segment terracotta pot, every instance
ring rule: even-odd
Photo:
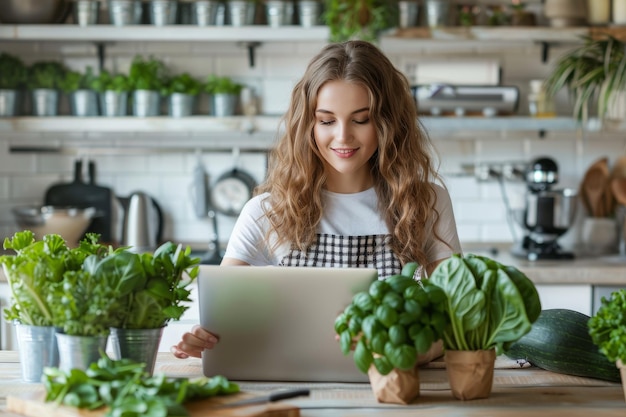
[[[495,360],[496,356],[495,349],[490,350],[464,351],[449,350],[445,352],[444,358],[447,373],[452,393],[455,398],[461,400],[469,400],[489,397],[492,389]]]

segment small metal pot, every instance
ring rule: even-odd
[[[524,227],[529,231],[538,233],[558,236],[564,234],[573,224],[576,215],[577,195],[575,190],[566,188],[559,190],[548,190],[527,193],[526,202],[526,210],[524,214]]]
[[[71,2],[68,0],[3,0],[0,9],[0,20],[2,23],[19,24],[43,24],[62,23],[68,16],[71,11]]]

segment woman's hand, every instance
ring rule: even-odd
[[[218,343],[219,339],[218,337],[212,334],[198,325],[194,325],[190,332],[184,333],[179,343],[171,347],[170,350],[174,355],[176,357],[180,359],[185,359],[189,357],[193,357],[200,358],[203,350],[208,349],[212,349]]]

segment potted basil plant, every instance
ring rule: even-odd
[[[236,112],[240,92],[243,88],[243,85],[236,82],[231,78],[227,76],[208,75],[205,85],[205,91],[210,95],[211,99],[213,114],[218,117],[233,116]]]
[[[167,81],[164,89],[164,93],[168,98],[168,103],[169,115],[173,117],[180,117],[189,116],[193,114],[196,99],[203,87],[202,83],[187,73],[182,73],[171,78]]]
[[[614,362],[620,370],[625,399],[626,401],[626,294],[626,289],[622,289],[612,293],[610,298],[603,297],[601,301],[601,305],[597,312],[588,320],[589,333],[594,344],[597,345],[601,353],[605,355],[609,361]]]
[[[339,42],[354,39],[359,39],[373,42],[377,41],[381,32],[394,26],[398,20],[397,3],[392,1],[382,0],[326,0],[324,9],[323,18],[330,31],[330,42]]]
[[[73,71],[67,71],[63,79],[59,82],[59,86],[62,91],[69,96],[71,113],[75,116],[85,117],[96,116],[99,114],[98,107],[97,93],[92,87],[92,83],[96,77],[91,67],[87,67],[85,72]]]
[[[374,281],[370,286],[368,291],[355,294],[352,301],[338,317],[335,322],[335,332],[339,335],[341,348],[346,355],[353,351],[354,362],[360,371],[368,374],[373,391],[378,401],[407,404],[419,395],[419,376],[417,366],[421,355],[426,355],[436,342],[440,340],[446,325],[446,316],[443,309],[446,296],[443,291],[426,280],[416,281],[413,277],[418,265],[413,262],[405,265],[401,273],[382,280]]]
[[[114,74],[106,70],[102,70],[99,75],[95,77],[91,83],[91,88],[98,93],[99,97],[100,108],[102,116],[112,117],[127,116],[127,111],[128,94],[132,87],[128,76],[120,73]]]
[[[24,230],[4,240],[4,250],[14,250],[15,254],[0,256],[0,260],[11,291],[11,302],[9,307],[4,309],[5,318],[15,324],[17,335],[19,352],[21,357],[22,377],[26,382],[39,382],[45,366],[59,366],[59,354],[55,335],[57,326],[62,322],[66,312],[58,308],[62,300],[56,296],[59,287],[63,282],[65,274],[80,271],[84,260],[91,255],[100,254],[106,252],[106,247],[97,243],[97,235],[87,234],[77,248],[69,248],[61,236],[54,234],[44,235],[41,240],[36,240],[33,231]]]
[[[532,281],[516,268],[503,265],[489,258],[470,254],[465,257],[455,254],[438,265],[429,278],[430,283],[441,288],[446,296],[444,308],[449,321],[443,333],[444,358],[453,396],[461,400],[487,398],[491,392],[495,358],[528,332],[541,313],[541,303],[536,289]]]
[[[53,61],[41,61],[33,64],[28,69],[27,87],[31,93],[32,101],[33,115],[38,116],[56,116],[58,112],[60,84],[64,77],[67,70],[63,64]]]
[[[27,78],[27,69],[21,59],[16,56],[6,53],[0,52],[0,117],[11,117],[16,115],[20,102],[20,90],[22,89]]]
[[[158,116],[160,113],[160,105],[161,95],[167,75],[167,70],[165,64],[161,61],[155,58],[149,58],[145,59],[140,56],[136,56],[131,64],[129,72],[129,78],[132,89],[132,102],[133,116],[142,117]]]

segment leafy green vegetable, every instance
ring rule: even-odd
[[[27,84],[29,89],[39,89],[43,88],[50,89],[59,89],[60,85],[59,84],[64,77],[67,69],[63,64],[53,61],[41,61],[35,63],[28,68],[28,75]]]
[[[323,16],[326,24],[330,30],[330,42],[339,42],[357,38],[369,41],[376,41],[381,31],[394,26],[397,21],[397,8],[394,2],[383,0],[325,0],[325,12]]]
[[[90,89],[93,82],[96,77],[93,73],[92,67],[88,67],[84,73],[77,71],[67,71],[64,76],[59,82],[59,88],[65,93],[69,93],[74,92],[78,90],[85,89]]]
[[[437,266],[429,279],[430,283],[442,289],[447,297],[444,305],[449,321],[443,333],[444,348],[452,350],[487,350],[495,348],[498,354],[506,351],[511,344],[530,331],[533,322],[540,316],[541,306],[538,294],[534,285],[524,274],[512,267],[503,265],[491,259],[484,257],[470,254],[464,258],[460,255],[454,255]]]
[[[610,298],[602,297],[601,305],[595,315],[588,320],[589,333],[594,344],[598,346],[601,353],[605,355],[611,362],[617,362],[619,360],[626,365],[626,290],[622,289],[612,293]]]
[[[432,285],[429,280],[415,281],[413,276],[418,264],[409,262],[403,269],[401,274],[392,276],[383,281],[374,281],[366,292],[360,292],[354,295],[352,301],[335,320],[335,331],[340,337],[340,346],[345,355],[349,354],[355,340],[354,361],[359,370],[366,374],[372,363],[383,376],[395,368],[405,370],[412,368],[417,360],[418,354],[427,352],[433,343],[441,338],[446,324],[446,317],[443,312],[443,308],[446,296],[442,290]]]
[[[209,94],[239,94],[243,88],[243,85],[238,83],[234,82],[234,80],[227,76],[221,77],[214,75],[208,75],[205,85],[205,92]]]
[[[7,278],[11,292],[11,306],[4,310],[5,316],[8,321],[16,320],[22,324],[41,326],[51,326],[63,319],[64,313],[59,316],[60,311],[54,307],[61,301],[55,297],[56,288],[62,284],[65,274],[69,272],[74,273],[80,270],[85,259],[90,256],[104,256],[108,251],[107,246],[98,243],[99,236],[95,234],[87,234],[84,240],[80,242],[78,247],[70,249],[61,236],[54,234],[45,235],[42,240],[36,241],[32,231],[26,230],[17,233],[11,238],[4,239],[4,249],[16,251],[16,255],[4,255],[0,257],[0,262]]]
[[[151,416],[185,416],[189,415],[182,405],[187,402],[219,395],[227,395],[239,392],[239,386],[222,376],[192,379],[184,378],[169,378],[162,374],[151,376],[145,371],[145,365],[128,359],[112,360],[103,353],[98,361],[91,364],[86,371],[75,369],[65,372],[57,368],[45,368],[43,381],[46,392],[46,401],[91,410],[108,407],[106,416],[116,417]]]
[[[123,74],[114,74],[114,75],[104,69],[99,75],[92,80],[90,87],[94,90],[100,93],[107,91],[126,92],[131,91],[132,87],[129,79],[127,75]]]
[[[0,52],[0,89],[6,89],[15,90],[21,88],[26,81],[27,77],[27,68],[21,59],[16,56],[4,52]]]
[[[202,83],[198,80],[194,78],[188,73],[183,73],[175,76],[167,80],[164,90],[165,95],[169,95],[175,93],[179,93],[191,95],[195,96],[199,94],[203,87]]]
[[[129,72],[129,79],[133,90],[149,90],[161,92],[165,81],[167,78],[167,68],[163,62],[155,58],[151,58],[145,59],[140,56],[136,56],[131,64]]]

